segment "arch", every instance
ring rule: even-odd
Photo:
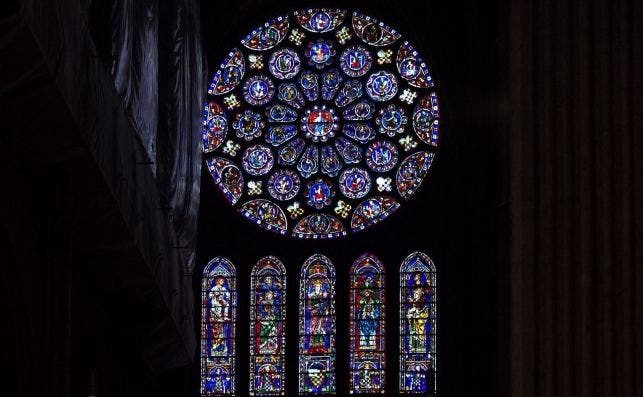
[[[233,395],[235,391],[235,329],[237,302],[236,279],[236,270],[234,266],[228,259],[221,257],[216,257],[208,263],[203,272],[202,287],[201,344],[201,396],[226,395]]]
[[[280,260],[272,256],[267,256],[260,259],[253,268],[251,273],[250,320],[250,372],[249,395],[283,395],[285,391],[285,338],[286,304],[286,269]]]
[[[400,358],[399,389],[401,393],[419,393],[436,392],[436,361],[437,357],[436,346],[437,294],[436,271],[434,263],[427,255],[421,252],[414,252],[405,258],[400,268]]]
[[[335,374],[335,343],[336,331],[335,308],[335,270],[331,261],[323,255],[315,254],[306,261],[301,269],[299,303],[299,392],[321,394],[335,393],[336,389]]]
[[[370,254],[364,254],[355,260],[351,266],[350,271],[350,356],[349,364],[350,372],[350,393],[378,393],[385,391],[385,275],[383,263],[376,257]]]

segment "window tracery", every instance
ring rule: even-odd
[[[416,49],[393,28],[367,15],[342,9],[302,9],[277,17],[256,28],[243,39],[240,46],[231,51],[214,74],[204,109],[202,140],[208,168],[215,182],[228,201],[247,218],[265,229],[299,238],[336,238],[364,229],[386,218],[412,196],[422,183],[432,163],[438,144],[440,117],[436,89],[427,65]]]

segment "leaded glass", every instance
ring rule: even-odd
[[[428,256],[420,252],[415,252],[405,259],[400,268],[400,386],[400,392],[407,393],[419,393],[436,392],[436,301],[437,295],[435,266]]]
[[[203,272],[202,284],[201,343],[201,396],[233,395],[235,391],[235,328],[237,304],[236,277],[236,270],[234,266],[228,259],[221,257],[216,257],[209,262]]]
[[[366,254],[358,258],[351,267],[350,276],[350,393],[375,393],[384,392],[385,380],[385,285],[383,264],[374,255]]]
[[[268,256],[259,260],[252,270],[251,281],[250,314],[250,376],[249,391],[250,395],[283,395],[285,391],[285,331],[286,309],[286,272],[282,263],[276,257]]]
[[[336,334],[335,313],[335,273],[334,266],[328,258],[322,255],[317,254],[310,257],[304,264],[301,270],[299,304],[299,393],[322,394],[334,393],[336,389],[335,374],[335,338]]]
[[[301,10],[279,16],[254,29],[223,60],[213,77],[204,109],[202,141],[207,164],[216,184],[231,204],[250,220],[265,229],[299,238],[337,238],[364,229],[386,218],[415,193],[427,175],[438,146],[440,116],[436,88],[427,65],[416,49],[393,28],[369,16],[343,9],[318,8]]]

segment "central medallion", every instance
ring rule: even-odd
[[[335,136],[335,132],[339,127],[338,118],[335,113],[334,109],[330,109],[325,106],[314,106],[312,109],[308,109],[305,114],[301,119],[301,128],[307,138],[311,139],[314,142],[325,142],[329,139]]]

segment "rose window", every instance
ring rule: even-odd
[[[228,201],[246,217],[266,229],[300,238],[332,238],[361,230],[386,218],[415,193],[425,178],[437,149],[439,133],[439,114],[437,94],[427,64],[410,43],[404,40],[396,30],[369,16],[340,9],[307,9],[278,17],[253,30],[221,63],[209,87],[204,116],[203,143],[208,168],[215,182]]]

